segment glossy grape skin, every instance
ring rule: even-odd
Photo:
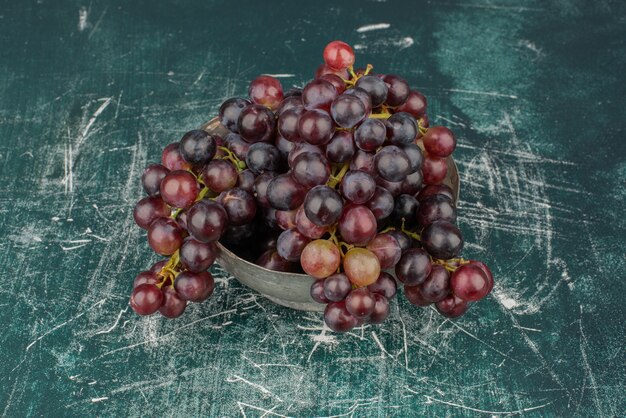
[[[324,63],[319,65],[315,72],[314,78],[319,78],[327,74],[334,74],[340,77],[345,80],[349,79],[350,75],[346,69],[336,70],[328,66],[328,65]]]
[[[441,301],[436,303],[436,307],[439,313],[446,317],[451,318],[456,318],[462,316],[466,312],[469,307],[469,304],[456,296],[451,294]]]
[[[329,112],[332,101],[338,96],[338,92],[332,83],[323,79],[315,79],[306,85],[304,89],[303,88],[302,100],[304,107],[308,110],[317,109],[321,109]]]
[[[300,154],[294,159],[292,167],[292,176],[297,182],[309,188],[324,184],[328,181],[331,173],[330,167],[328,162],[324,156],[318,153],[309,152],[305,152]]]
[[[361,205],[350,205],[345,207],[338,222],[338,229],[344,241],[349,244],[360,245],[366,245],[376,235],[377,225],[376,219],[372,212],[365,206]]]
[[[301,90],[299,90],[299,95],[287,96],[289,92],[285,95],[285,99],[281,103],[277,109],[276,114],[280,117],[282,113],[290,109],[303,108],[301,96]]]
[[[280,210],[291,210],[296,208],[303,203],[307,192],[306,188],[297,182],[295,180],[289,173],[276,176],[270,181],[267,187],[267,199],[271,207]]]
[[[386,131],[385,124],[381,121],[377,119],[366,119],[356,130],[354,136],[357,147],[364,151],[373,152],[385,142],[386,136]]]
[[[443,126],[436,126],[428,128],[422,139],[424,146],[429,155],[440,157],[447,157],[452,154],[456,147],[456,138],[451,130]]]
[[[297,210],[293,210],[287,211],[276,210],[275,213],[276,222],[281,229],[286,230],[296,228],[296,216]]]
[[[384,179],[391,182],[400,182],[404,180],[410,172],[410,162],[408,157],[402,149],[393,145],[382,147],[382,149],[375,155],[374,163],[377,173]]]
[[[279,235],[276,248],[280,256],[285,259],[292,262],[296,262],[300,260],[300,257],[304,248],[310,241],[310,239],[299,232],[295,229],[290,229],[284,231]]]
[[[345,91],[344,94],[349,95],[353,95],[357,97],[361,100],[365,107],[365,114],[368,115],[372,112],[372,101],[370,96],[368,92],[361,88],[355,87]]]
[[[346,43],[341,41],[336,40],[329,43],[324,49],[323,54],[324,62],[331,68],[337,70],[345,69],[354,64],[355,56],[353,49]]]
[[[193,205],[189,210],[187,216],[187,225],[189,233],[198,240],[204,242],[210,242],[217,241],[221,236],[228,224],[228,217],[224,208],[219,204],[210,200],[202,200]]]
[[[341,182],[340,187],[341,194],[349,201],[356,204],[363,204],[370,200],[373,196],[376,190],[376,184],[372,176],[365,172],[358,170],[348,171],[344,176]]]
[[[422,175],[420,170],[410,174],[402,181],[401,186],[401,191],[400,189],[401,194],[416,195],[421,189],[423,185],[423,180]]]
[[[192,237],[187,237],[180,248],[180,260],[183,266],[188,270],[195,273],[206,271],[214,262],[217,256],[218,249],[214,242],[206,243],[197,240]]]
[[[378,259],[373,252],[365,248],[355,247],[349,250],[345,255],[343,263],[344,272],[352,283],[358,287],[367,286],[375,282],[379,277],[381,270],[380,264]]]
[[[380,275],[375,282],[367,286],[371,293],[379,294],[383,296],[387,299],[392,299],[396,295],[397,291],[397,285],[395,279],[388,273],[381,271]]]
[[[192,205],[195,201],[198,195],[200,188],[194,175],[187,171],[179,170],[169,172],[161,183],[160,189],[162,199],[168,204],[173,207],[180,208],[186,208]]]
[[[162,292],[164,297],[163,303],[158,310],[161,315],[167,318],[173,319],[178,317],[182,315],[186,308],[187,302],[179,296],[175,290],[169,286],[163,288]]]
[[[419,207],[419,204],[416,198],[411,195],[401,194],[395,199],[394,210],[392,214],[393,219],[395,219],[399,226],[403,220],[406,226],[413,226],[417,224],[416,217],[416,213]]]
[[[454,225],[448,222],[442,221],[438,221],[430,224],[422,231],[421,237],[421,241],[424,249],[435,258],[445,260],[457,257],[463,246],[463,239],[460,230]]]
[[[304,271],[311,276],[318,279],[326,278],[338,270],[341,260],[340,252],[337,247],[331,242],[327,240],[319,239],[310,242],[304,249],[301,255],[300,263]]]
[[[374,310],[376,302],[374,295],[366,287],[362,287],[353,290],[348,294],[345,300],[346,309],[351,314],[357,318],[366,318],[370,316]]]
[[[427,107],[427,101],[424,95],[419,92],[411,90],[405,102],[395,109],[397,113],[398,112],[406,112],[418,119],[422,118],[425,114]]]
[[[277,251],[273,249],[269,249],[262,254],[256,261],[256,264],[264,268],[275,271],[287,272],[291,272],[295,269],[294,264],[284,259],[279,255]]]
[[[372,312],[367,319],[370,324],[380,324],[384,322],[390,313],[390,308],[388,299],[383,296],[382,294],[373,294],[375,300],[375,304],[374,308]]]
[[[367,116],[366,112],[366,108],[362,101],[357,97],[353,95],[347,95],[343,94],[334,99],[330,108],[330,113],[333,119],[337,124],[339,126],[343,128],[352,128],[362,121]]]
[[[382,177],[378,176],[377,178],[376,176],[376,181],[377,185],[386,189],[391,193],[394,198],[398,197],[402,192],[402,188],[403,182],[391,182],[384,179]]]
[[[170,171],[161,164],[152,164],[144,169],[141,179],[143,188],[148,196],[158,196],[160,193],[160,184],[163,179]]]
[[[382,187],[376,185],[375,191],[373,195],[368,202],[364,204],[371,210],[375,217],[378,222],[390,216],[393,211],[394,207],[394,197],[389,191]]]
[[[387,137],[391,144],[401,146],[413,144],[418,134],[418,126],[417,122],[413,116],[405,112],[401,112],[394,114],[385,121]]]
[[[226,160],[217,159],[209,162],[203,169],[202,178],[206,186],[211,190],[217,193],[219,193],[232,188],[237,184],[238,174],[236,167],[231,162]]]
[[[419,171],[423,163],[424,157],[422,152],[420,148],[416,144],[412,143],[407,145],[402,146],[401,148],[405,153],[409,159],[410,165],[410,173],[415,173],[413,172]]]
[[[157,285],[161,280],[157,274],[159,272],[151,271],[143,271],[138,274],[135,278],[133,284],[133,288],[135,288],[142,284],[150,284]]]
[[[409,95],[410,91],[408,83],[402,78],[396,75],[389,74],[382,77],[382,79],[387,86],[388,90],[386,101],[386,104],[389,106],[394,107],[402,105],[407,99]]]
[[[425,300],[433,303],[438,302],[446,298],[450,292],[450,275],[444,266],[440,265],[433,265],[431,272],[426,279],[421,285],[421,294]]]
[[[343,163],[350,162],[356,151],[353,135],[351,131],[340,130],[335,132],[329,143],[326,146],[325,154],[329,161],[336,163]]]
[[[283,166],[285,161],[286,161],[289,154],[293,149],[297,143],[291,142],[284,138],[280,135],[277,135],[274,144],[278,150],[281,156],[280,162]]]
[[[330,115],[325,111],[317,109],[313,109],[305,112],[301,115],[298,124],[298,133],[301,139],[312,145],[323,145],[328,143],[331,139],[335,131],[334,123]]]
[[[363,89],[370,95],[372,103],[372,107],[375,108],[383,104],[387,98],[388,92],[388,88],[384,81],[380,78],[374,75],[365,75],[358,80],[355,86]]]
[[[272,138],[275,133],[276,125],[275,115],[271,110],[261,105],[252,104],[247,106],[241,111],[237,124],[239,133],[243,139],[250,143],[261,142],[265,142]]]
[[[220,123],[229,130],[233,132],[237,133],[238,131],[237,123],[242,109],[249,105],[250,105],[250,101],[242,98],[232,98],[225,101],[220,107],[219,111],[219,115]]]
[[[386,233],[376,235],[368,244],[367,248],[375,254],[379,261],[382,269],[388,269],[394,267],[400,259],[402,254],[402,250],[396,238],[391,235]]]
[[[147,230],[155,219],[160,218],[166,218],[170,216],[171,210],[169,206],[158,196],[152,197],[148,196],[139,201],[134,208],[133,212],[134,220],[139,227]]]
[[[252,81],[249,86],[248,93],[249,96],[254,103],[265,106],[273,110],[276,109],[283,99],[283,89],[279,80],[273,77],[265,75],[261,75]]]
[[[493,288],[494,284],[493,274],[492,273],[488,266],[484,263],[480,261],[476,260],[470,260],[470,265],[473,265],[478,267],[482,270],[485,275],[487,279],[487,294],[490,293]]]
[[[174,281],[174,287],[179,296],[184,300],[194,302],[201,302],[207,299],[214,292],[214,280],[211,274],[208,272],[193,273],[188,271],[183,271],[178,275]]]
[[[337,94],[341,95],[346,89],[346,85],[344,81],[339,75],[335,74],[325,74],[317,78],[328,81],[329,82],[334,86],[337,92]]]
[[[355,154],[351,161],[349,166],[350,170],[360,170],[365,172],[373,176],[375,175],[374,158],[375,154],[358,149],[357,149]]]
[[[314,224],[306,215],[304,208],[300,207],[296,212],[296,219],[295,217],[296,227],[299,232],[312,239],[318,239],[322,237],[327,231],[327,227],[321,227]]]
[[[450,286],[454,294],[462,300],[470,302],[477,301],[486,296],[489,290],[489,281],[486,275],[481,268],[475,265],[467,264],[459,267],[453,272],[450,281]]]
[[[339,193],[330,187],[325,185],[320,185],[313,188],[308,192],[304,201],[304,208],[307,218],[316,225],[322,227],[328,227],[336,223],[339,218],[342,214],[343,206],[343,202]]]
[[[162,306],[164,298],[162,291],[156,285],[144,283],[136,287],[131,294],[130,303],[131,308],[139,315],[150,315],[156,312]]]
[[[162,153],[162,165],[169,170],[173,171],[176,170],[187,170],[191,169],[191,164],[184,160],[180,152],[180,144],[177,142],[169,144],[165,147]]]
[[[244,161],[248,151],[251,144],[244,140],[239,134],[233,133],[229,133],[224,140],[224,146],[234,154],[238,158]]]
[[[446,221],[454,224],[456,220],[456,208],[452,201],[447,196],[441,195],[435,195],[422,200],[416,213],[416,218],[419,225],[423,228],[436,221]]]
[[[397,278],[406,285],[411,286],[419,285],[427,278],[431,271],[432,267],[430,258],[427,252],[421,249],[416,248],[412,248],[404,252],[400,260],[396,265],[395,270]]]
[[[442,183],[446,177],[447,173],[447,164],[446,159],[426,154],[421,170],[422,170],[424,184],[429,185],[436,185]]]
[[[168,260],[169,259],[164,259],[157,262],[152,265],[149,271],[157,273],[159,273],[166,264],[167,264]]]
[[[454,201],[453,190],[447,185],[442,184],[440,185],[429,185],[425,187],[419,192],[417,196],[418,201],[423,201],[431,196],[438,195],[442,195],[448,197],[452,201]]]
[[[392,229],[394,230],[387,231],[386,233],[391,235],[397,240],[402,252],[403,253],[412,247],[412,239],[402,231],[397,229]]]
[[[352,284],[346,275],[342,273],[336,273],[323,280],[323,290],[324,296],[328,301],[335,302],[340,301],[345,299],[352,289]]]
[[[188,162],[195,165],[204,164],[211,160],[215,156],[217,146],[214,138],[206,131],[200,129],[187,132],[182,138],[179,144],[181,156]]]
[[[405,285],[404,290],[405,296],[410,303],[416,306],[420,307],[424,307],[429,305],[432,303],[428,300],[423,297],[421,286],[416,285],[414,286]]]
[[[237,181],[236,186],[246,191],[251,194],[254,194],[254,186],[255,176],[253,172],[249,169],[245,169],[238,173]]]
[[[227,213],[230,225],[238,226],[252,222],[256,214],[257,208],[256,202],[253,196],[244,190],[239,188],[234,188],[223,193],[221,199],[221,203]]]
[[[324,314],[324,320],[327,326],[332,330],[336,332],[346,332],[351,330],[358,324],[357,319],[348,312],[345,306],[345,301],[340,301],[338,302],[332,302],[327,305]]]
[[[296,107],[284,111],[280,113],[277,126],[278,128],[278,132],[285,138],[290,141],[296,142],[300,142],[300,136],[298,130],[298,122],[301,116],[306,110],[302,107]]]
[[[172,218],[156,218],[151,224],[148,230],[148,242],[150,246],[156,253],[168,256],[172,254],[182,245],[183,239],[183,231],[177,223]]]
[[[324,286],[325,280],[324,279],[320,280],[315,280],[311,286],[310,291],[310,295],[313,300],[318,303],[322,304],[326,304],[330,302],[326,297],[324,293]]]
[[[257,201],[261,206],[268,207],[270,206],[267,196],[267,189],[269,184],[276,175],[272,172],[266,172],[261,174],[255,179],[253,188],[254,190],[254,195]]]
[[[257,175],[269,171],[277,171],[280,161],[280,151],[273,145],[265,143],[256,143],[251,145],[245,159],[247,167]]]
[[[323,151],[320,147],[304,142],[296,143],[288,155],[287,160],[289,168],[293,168],[293,164],[296,158],[301,154],[305,152],[310,152],[317,153],[321,155],[325,155]]]

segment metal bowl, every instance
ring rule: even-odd
[[[273,302],[293,309],[307,311],[323,311],[325,306],[316,302],[310,297],[310,288],[315,279],[307,275],[274,271],[259,266],[238,256],[218,242],[219,254],[216,261],[240,282],[253,289]],[[444,183],[453,189],[456,204],[459,194],[459,183],[458,170],[453,160],[450,156],[447,160],[448,173]],[[201,127],[208,132],[224,136],[228,133],[227,129],[221,125],[218,119],[214,118]]]

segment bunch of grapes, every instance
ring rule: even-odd
[[[135,207],[136,224],[148,231],[148,242],[156,253],[170,257],[137,276],[131,300],[132,309],[143,316],[158,311],[167,318],[181,315],[188,301],[199,302],[212,295],[214,284],[208,269],[216,259],[218,240],[266,269],[307,274],[316,279],[310,289],[311,298],[326,305],[323,319],[333,331],[344,332],[364,323],[381,324],[389,314],[389,301],[397,294],[397,279],[403,284],[406,298],[418,307],[434,304],[440,313],[451,318],[464,314],[471,303],[485,297],[493,288],[493,277],[485,263],[458,258],[464,242],[456,222],[456,208],[452,189],[443,183],[447,176],[448,158],[456,148],[456,136],[445,126],[429,126],[426,98],[397,75],[374,74],[372,65],[355,70],[353,49],[342,41],[333,41],[324,48],[324,63],[317,69],[314,81],[285,93],[278,79],[263,74],[250,83],[248,97],[227,99],[219,109],[219,122],[229,133],[223,137],[200,130],[189,131],[179,142],[166,146],[161,163],[147,167],[141,180],[148,196]]]

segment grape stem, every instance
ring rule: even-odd
[[[402,218],[401,229],[401,231],[410,237],[418,241],[422,240],[420,235],[405,228],[405,218]]]
[[[437,259],[431,257],[432,264],[442,265],[448,272],[452,273],[457,270],[460,266],[465,265],[471,262],[462,258],[455,258],[447,260]]]
[[[162,280],[157,286],[160,288],[169,280],[171,282],[170,286],[174,287],[174,281],[180,272],[176,269],[180,261],[180,257],[179,250],[176,250],[172,255],[168,261],[157,274]]]
[[[340,183],[342,179],[349,169],[349,163],[344,163],[344,164],[339,172],[335,175],[331,175],[327,183],[328,186],[334,189]]]
[[[234,164],[238,172],[239,172],[247,168],[246,163],[238,158],[232,151],[227,148],[222,146],[218,146],[218,150],[224,151],[225,155],[218,157],[219,158],[225,160],[227,160]]]

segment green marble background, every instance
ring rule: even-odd
[[[437,416],[622,416],[626,415],[625,363],[626,125],[626,5],[617,1],[519,1],[496,0],[314,2],[198,1],[194,2],[62,1],[2,1],[0,8],[0,258],[3,273],[0,291],[0,415],[5,416]],[[321,61],[321,49],[331,39],[342,39],[356,46],[358,63],[401,74],[429,97],[431,121],[453,128],[461,141],[456,156],[462,175],[460,221],[467,243],[464,256],[488,261],[497,279],[494,293],[458,321],[447,321],[430,309],[417,309],[401,298],[393,303],[391,319],[383,326],[368,326],[342,336],[324,330],[320,314],[297,312],[273,305],[218,269],[217,294],[207,303],[191,306],[183,317],[173,321],[137,317],[126,306],[133,276],[156,259],[132,219],[132,205],[141,195],[139,176],[144,166],[159,159],[161,147],[212,117],[225,97],[245,94],[248,81],[260,73],[285,74],[284,85],[302,85]]]

